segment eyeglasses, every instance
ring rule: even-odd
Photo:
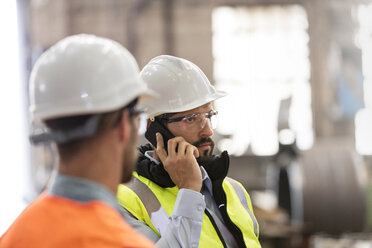
[[[143,110],[139,110],[134,108],[128,108],[129,115],[132,116],[137,116],[139,117],[139,121],[137,122],[139,123],[138,128],[138,135],[143,135],[145,133],[147,124],[147,119],[146,115]]]
[[[127,110],[128,110],[129,116],[132,117],[137,117],[137,115],[139,120],[138,123],[139,123],[138,128],[138,135],[142,135],[145,133],[147,124],[147,119],[146,115],[143,110],[139,110],[137,109],[133,106],[129,106],[122,109],[122,111]],[[115,127],[120,123],[121,119],[121,114],[120,114],[115,122],[114,121],[113,127]]]
[[[194,131],[198,131],[202,130],[205,126],[207,122],[213,130],[215,128],[217,120],[217,117],[218,111],[212,110],[206,113],[196,113],[184,116],[171,119],[163,119],[168,123],[174,123],[178,122],[181,128],[183,128],[186,130]]]

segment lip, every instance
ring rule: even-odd
[[[204,143],[200,145],[199,144],[198,148],[210,148],[211,147],[211,143]]]

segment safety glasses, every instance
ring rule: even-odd
[[[186,130],[188,130],[192,132],[197,132],[203,129],[207,123],[208,123],[213,130],[216,126],[217,118],[218,111],[214,110],[212,110],[206,113],[195,113],[188,115],[170,119],[164,119],[166,123],[178,123],[180,127]]]
[[[143,110],[140,110],[134,108],[134,107],[132,108],[128,108],[129,115],[134,118],[138,116],[138,135],[142,135],[145,133],[147,124],[147,117]]]

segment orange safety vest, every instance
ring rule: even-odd
[[[137,232],[125,222],[118,212],[107,204],[97,201],[93,201],[85,203],[81,203],[57,196],[52,196],[43,194],[20,215],[0,239],[0,248],[21,248],[25,247],[46,248],[72,248],[77,247],[82,248],[86,247],[93,248],[136,248],[143,247],[154,248],[155,246],[148,240]]]

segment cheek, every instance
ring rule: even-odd
[[[178,137],[179,136],[183,137],[188,143],[192,144],[198,141],[199,140],[198,135],[199,134],[194,134],[180,128],[176,125],[170,125],[169,123],[168,128],[174,136]],[[175,122],[174,124],[176,124]]]

